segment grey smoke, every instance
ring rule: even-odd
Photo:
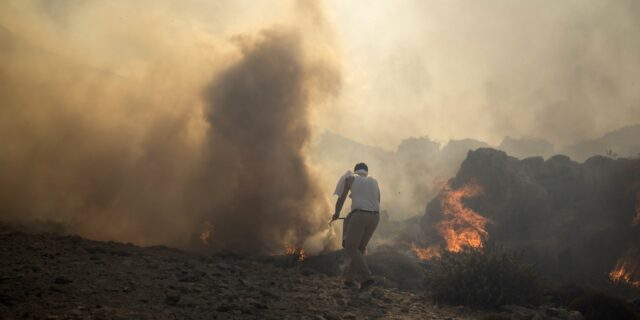
[[[52,220],[66,231],[94,239],[125,241],[143,245],[162,244],[185,247],[195,244],[208,221],[214,225],[211,247],[272,253],[287,244],[295,246],[322,229],[330,215],[328,204],[315,184],[304,153],[310,134],[311,111],[321,108],[324,100],[338,94],[342,78],[331,54],[309,48],[309,44],[331,47],[329,29],[319,2],[300,2],[292,9],[273,2],[247,7],[231,1],[204,3],[199,1],[93,2],[8,1],[0,3],[0,222],[27,223]]]
[[[257,40],[243,44],[243,56],[239,61],[214,80],[206,95],[207,100],[206,119],[210,125],[204,167],[206,180],[199,185],[204,199],[211,199],[207,206],[211,222],[215,227],[212,243],[220,243],[226,248],[267,252],[282,250],[282,244],[301,246],[303,241],[326,226],[326,215],[331,212],[317,183],[309,174],[303,151],[310,138],[309,109],[309,89],[313,76],[302,51],[301,34],[276,29],[263,31]],[[335,88],[340,83],[336,73],[315,83],[324,88]],[[318,70],[331,71],[332,66],[323,66]]]

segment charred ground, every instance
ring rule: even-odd
[[[26,233],[4,225],[0,231],[0,318],[7,319],[250,319],[346,319],[381,318],[404,319],[473,319],[479,315],[463,308],[437,307],[428,302],[424,294],[417,292],[402,292],[396,289],[378,288],[363,294],[343,289],[340,278],[319,273],[293,265],[281,265],[290,257],[248,257],[229,253],[193,254],[162,246],[144,248],[122,243],[93,241],[74,236],[65,236],[48,233]]]

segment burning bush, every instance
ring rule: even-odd
[[[520,252],[505,252],[494,247],[485,248],[468,248],[459,252],[444,252],[441,258],[427,272],[427,286],[431,291],[434,302],[464,305],[474,308],[489,309],[508,304],[538,304],[542,291],[536,271],[533,267],[524,263]]]

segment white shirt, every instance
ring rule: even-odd
[[[356,209],[360,209],[370,211],[380,211],[380,192],[377,180],[371,177],[366,177],[358,175],[354,175],[354,180],[351,186],[351,194],[350,196],[352,200],[351,207],[352,211]]]

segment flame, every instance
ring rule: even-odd
[[[432,245],[426,248],[423,248],[419,246],[414,242],[409,243],[409,244],[413,253],[421,260],[430,260],[435,258],[439,258],[441,255],[441,247],[438,245]]]
[[[446,242],[444,247],[438,244],[434,244],[427,247],[420,247],[415,242],[405,243],[410,246],[411,251],[421,260],[428,260],[441,257],[443,250],[451,252],[459,252],[466,248],[482,248],[488,234],[485,229],[486,224],[491,221],[461,203],[463,199],[477,196],[483,193],[483,190],[477,183],[473,182],[455,190],[451,188],[448,184],[443,184],[439,197],[440,197],[443,218],[437,225],[438,232]]]
[[[208,246],[211,238],[211,235],[214,229],[214,225],[209,221],[206,221],[205,224],[206,229],[201,233],[200,237],[199,237],[203,244]]]
[[[305,252],[304,248],[300,247],[290,246],[285,246],[285,255],[293,256],[296,260],[301,262],[304,261],[307,256],[306,252]]]
[[[636,245],[627,251],[617,262],[614,268],[609,274],[609,279],[615,283],[622,283],[627,284],[633,287],[640,288],[640,247],[638,244],[638,238],[636,238]],[[636,179],[640,176],[640,161],[638,161],[634,168],[636,172],[636,178],[633,184],[629,188],[635,191],[635,215],[631,222],[631,224],[634,228],[637,233],[637,227],[640,226],[640,180]]]
[[[616,265],[613,269],[609,274],[609,278],[612,282],[617,283],[625,283],[631,285],[631,286],[640,288],[640,248],[636,248],[627,251],[617,262]]]
[[[640,281],[634,275],[640,273],[640,265],[632,263],[630,260],[624,259],[620,259],[616,264],[615,268],[609,273],[609,277],[612,282],[617,283],[625,283],[630,285],[634,287],[640,288]]]
[[[483,189],[477,183],[470,183],[456,190],[452,189],[450,185],[446,184],[441,191],[440,196],[441,205],[444,218],[438,225],[438,231],[446,242],[446,250],[453,252],[460,252],[466,247],[477,248],[481,248],[488,235],[485,229],[485,227],[489,220],[463,204],[461,199],[474,197],[482,193]]]

